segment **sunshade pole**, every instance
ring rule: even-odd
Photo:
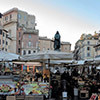
[[[44,60],[42,64],[43,66],[43,76],[44,76],[45,64]]]
[[[49,90],[50,90],[50,88],[51,82],[50,81],[51,81],[50,78],[50,59],[48,59],[48,63],[49,73]],[[50,96],[49,98],[51,98]],[[51,95],[51,94],[50,93],[50,95]],[[50,91],[49,91],[49,92],[50,92]]]

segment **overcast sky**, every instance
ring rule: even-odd
[[[10,9],[14,7],[16,7],[21,10],[23,10],[27,12],[36,16],[36,19],[37,27],[35,28],[39,29],[39,35],[42,36],[46,36],[49,38],[53,38],[57,30],[60,32],[62,42],[63,41],[70,42],[72,45],[72,51],[74,48],[75,42],[79,39],[82,33],[89,33],[94,34],[94,31],[99,31],[100,29],[100,1],[98,0],[1,0],[0,3],[0,12],[3,13]]]

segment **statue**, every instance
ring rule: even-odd
[[[60,35],[58,31],[57,31],[54,37],[54,50],[60,51],[60,44],[61,46],[60,41]]]

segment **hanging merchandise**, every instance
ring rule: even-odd
[[[29,66],[27,66],[27,72],[29,72]]]
[[[23,71],[23,64],[21,67],[21,71]]]
[[[35,66],[33,66],[33,74],[35,71]]]
[[[89,99],[92,100],[96,100],[97,97],[98,99],[98,95],[96,94],[92,94],[91,98]]]

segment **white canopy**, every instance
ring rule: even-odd
[[[76,63],[80,65],[81,65],[85,63],[85,60],[80,60]]]
[[[36,53],[23,56],[22,55],[22,60],[34,61],[37,60],[42,60],[42,61],[50,59],[51,60],[63,60],[67,59],[65,60],[70,59],[70,61],[73,57],[72,53],[69,53],[57,51],[53,51],[47,50],[49,51],[44,51]]]
[[[41,63],[39,62],[18,62],[15,61],[11,63],[18,64],[23,64],[27,66],[27,65],[32,66],[41,66]]]
[[[4,51],[0,51],[0,61],[10,61],[14,60],[19,59],[20,56],[16,54],[12,53],[9,53]]]
[[[74,63],[74,60],[55,60],[57,61],[53,60],[50,60],[50,64],[69,64]],[[44,62],[47,63],[48,63],[48,61]]]

